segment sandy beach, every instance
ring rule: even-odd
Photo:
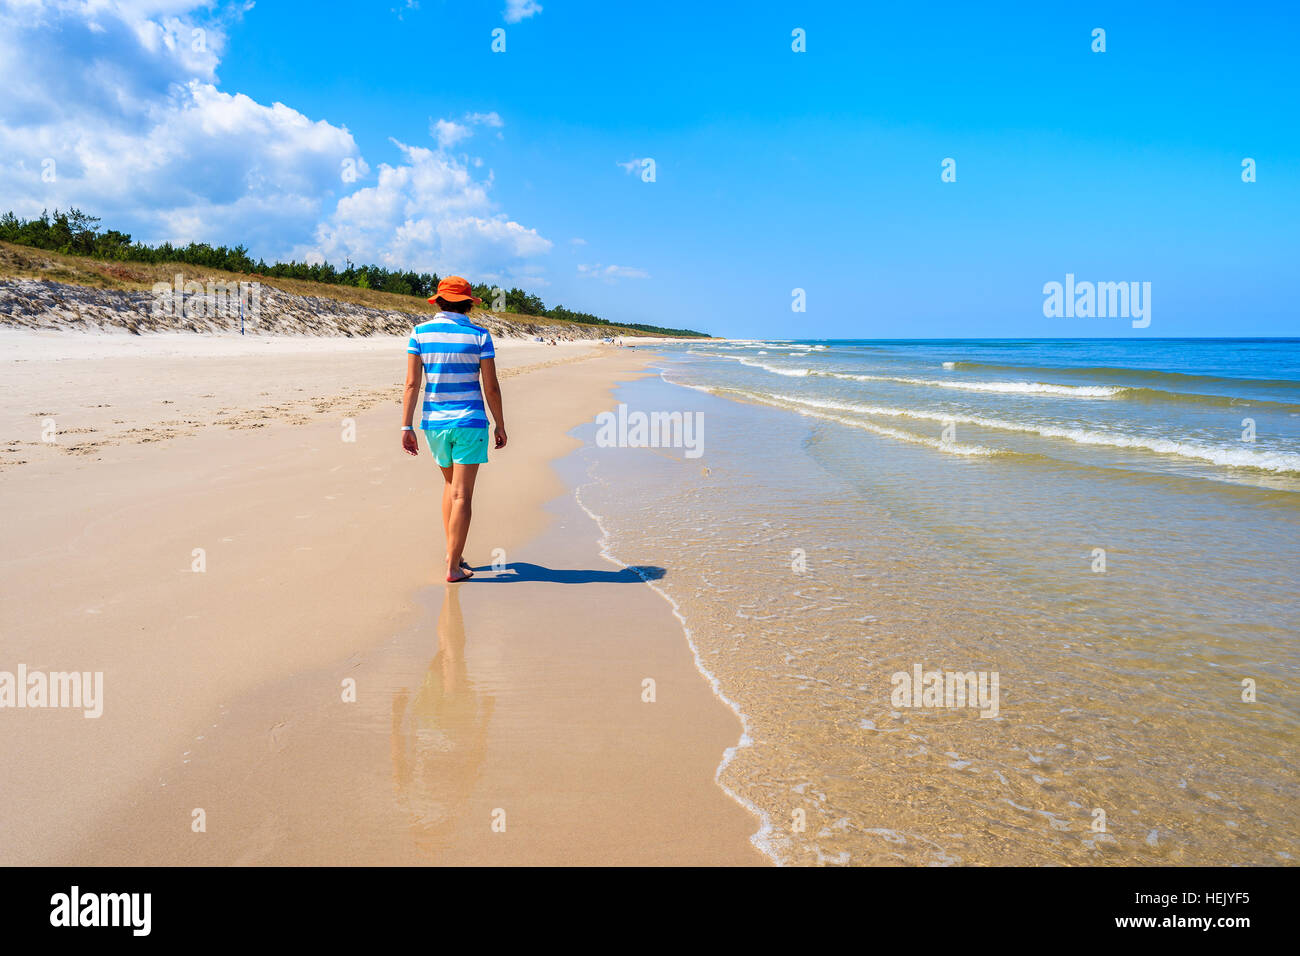
[[[671,606],[633,574],[600,557],[599,531],[552,466],[580,443],[567,433],[611,404],[611,388],[641,375],[645,349],[501,340],[498,345],[511,441],[481,476],[468,551],[481,580],[450,587],[439,583],[438,475],[427,453],[411,460],[397,443],[404,343],[399,338],[240,340],[238,336],[129,336],[12,333],[0,337],[5,514],[2,670],[103,672],[103,716],[67,709],[14,709],[0,744],[3,864],[761,864],[767,860],[749,843],[760,822],[716,785],[714,773],[742,726],[699,674]],[[655,702],[642,700],[645,679],[654,680]]]
[[[430,911],[423,867],[493,881],[460,915],[500,911],[498,887],[544,867],[598,912],[613,867],[701,880],[730,869],[853,868],[882,922],[1000,940],[1249,939],[1283,922],[1279,873],[1300,863],[1300,311],[1296,304],[1300,71],[1300,4],[1273,1],[1232,17],[1208,4],[949,6],[657,4],[580,2],[399,3],[357,12],[289,3],[0,0],[0,830],[0,866],[15,874],[0,919],[22,939],[341,942],[382,940],[374,919]]]

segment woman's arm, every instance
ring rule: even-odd
[[[423,365],[420,355],[408,353],[406,380],[403,399],[403,414],[402,447],[410,455],[418,455],[418,444],[415,437],[415,431],[405,426],[413,426],[414,413],[421,394],[423,382]]]
[[[483,358],[480,363],[480,372],[485,401],[492,415],[495,425],[495,449],[503,449],[507,443],[507,435],[504,422],[501,391],[496,371],[494,358]]]

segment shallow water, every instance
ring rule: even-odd
[[[678,605],[703,669],[746,719],[749,738],[722,770],[719,781],[769,818],[759,841],[775,858],[792,863],[1287,863],[1296,855],[1298,785],[1292,768],[1300,714],[1293,688],[1300,669],[1296,637],[1300,499],[1300,377],[1296,343],[920,343],[767,343],[665,350],[661,376],[625,385],[617,397],[633,410],[700,412],[705,426],[702,458],[678,448],[584,448],[587,474],[578,498],[602,522],[614,557],[668,570],[654,585]],[[998,707],[907,707],[891,697],[897,673],[911,674],[921,669],[998,676]],[[1241,441],[1244,417],[1255,422],[1255,442]]]

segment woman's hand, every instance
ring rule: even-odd
[[[404,429],[402,432],[402,447],[409,455],[418,456],[418,444],[416,438],[416,434],[414,430]]]
[[[496,449],[503,449],[507,443],[507,434],[503,426],[497,425],[494,433]]]

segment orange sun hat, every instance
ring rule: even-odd
[[[462,277],[453,275],[442,279],[439,283],[434,297],[427,300],[432,304],[436,304],[439,298],[447,302],[456,302],[471,301],[476,304],[481,304],[482,299],[473,295],[472,287],[468,280]]]

